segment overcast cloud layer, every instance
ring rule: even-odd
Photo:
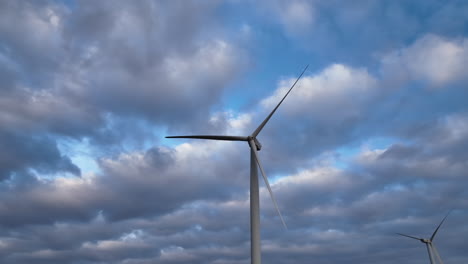
[[[434,240],[445,263],[468,263],[467,239],[468,235],[468,71],[468,1],[300,1],[20,1],[0,0],[0,220],[0,262],[7,264],[45,263],[96,264],[190,263],[229,264],[250,264],[249,201],[249,150],[244,142],[225,142],[163,139],[165,135],[196,134],[249,135],[284,95],[306,64],[310,65],[303,78],[258,137],[264,147],[259,154],[289,229],[284,231],[265,187],[261,185],[261,218],[262,256],[264,263],[327,264],[405,263],[420,264],[429,262],[423,243],[395,235],[399,233],[428,238],[448,211],[453,210]]]

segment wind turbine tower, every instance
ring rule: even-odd
[[[259,160],[258,151],[260,151],[262,146],[257,138],[258,135],[269,120],[297,83],[307,69],[308,65],[307,65],[282,99],[265,119],[253,132],[253,133],[247,136],[208,135],[171,136],[167,136],[166,138],[179,138],[200,139],[213,140],[236,141],[243,141],[247,142],[250,148],[250,216],[251,238],[251,264],[261,264],[260,232],[259,194],[258,169],[259,168],[277,212],[285,228],[287,228],[279,209],[276,201],[263,168]]]

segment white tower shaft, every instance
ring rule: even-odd
[[[260,224],[259,205],[259,190],[258,173],[258,169],[255,154],[253,149],[251,147],[250,176],[250,216],[251,238],[251,264],[260,264],[261,262]]]

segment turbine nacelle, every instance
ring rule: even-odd
[[[259,142],[257,138],[252,136],[248,136],[247,139],[249,141],[253,141],[256,147],[257,151],[260,151],[262,147],[261,143]]]

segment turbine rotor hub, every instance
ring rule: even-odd
[[[257,151],[260,151],[262,147],[261,143],[255,138],[257,137],[249,136],[247,137],[248,141],[253,140],[256,147]]]

